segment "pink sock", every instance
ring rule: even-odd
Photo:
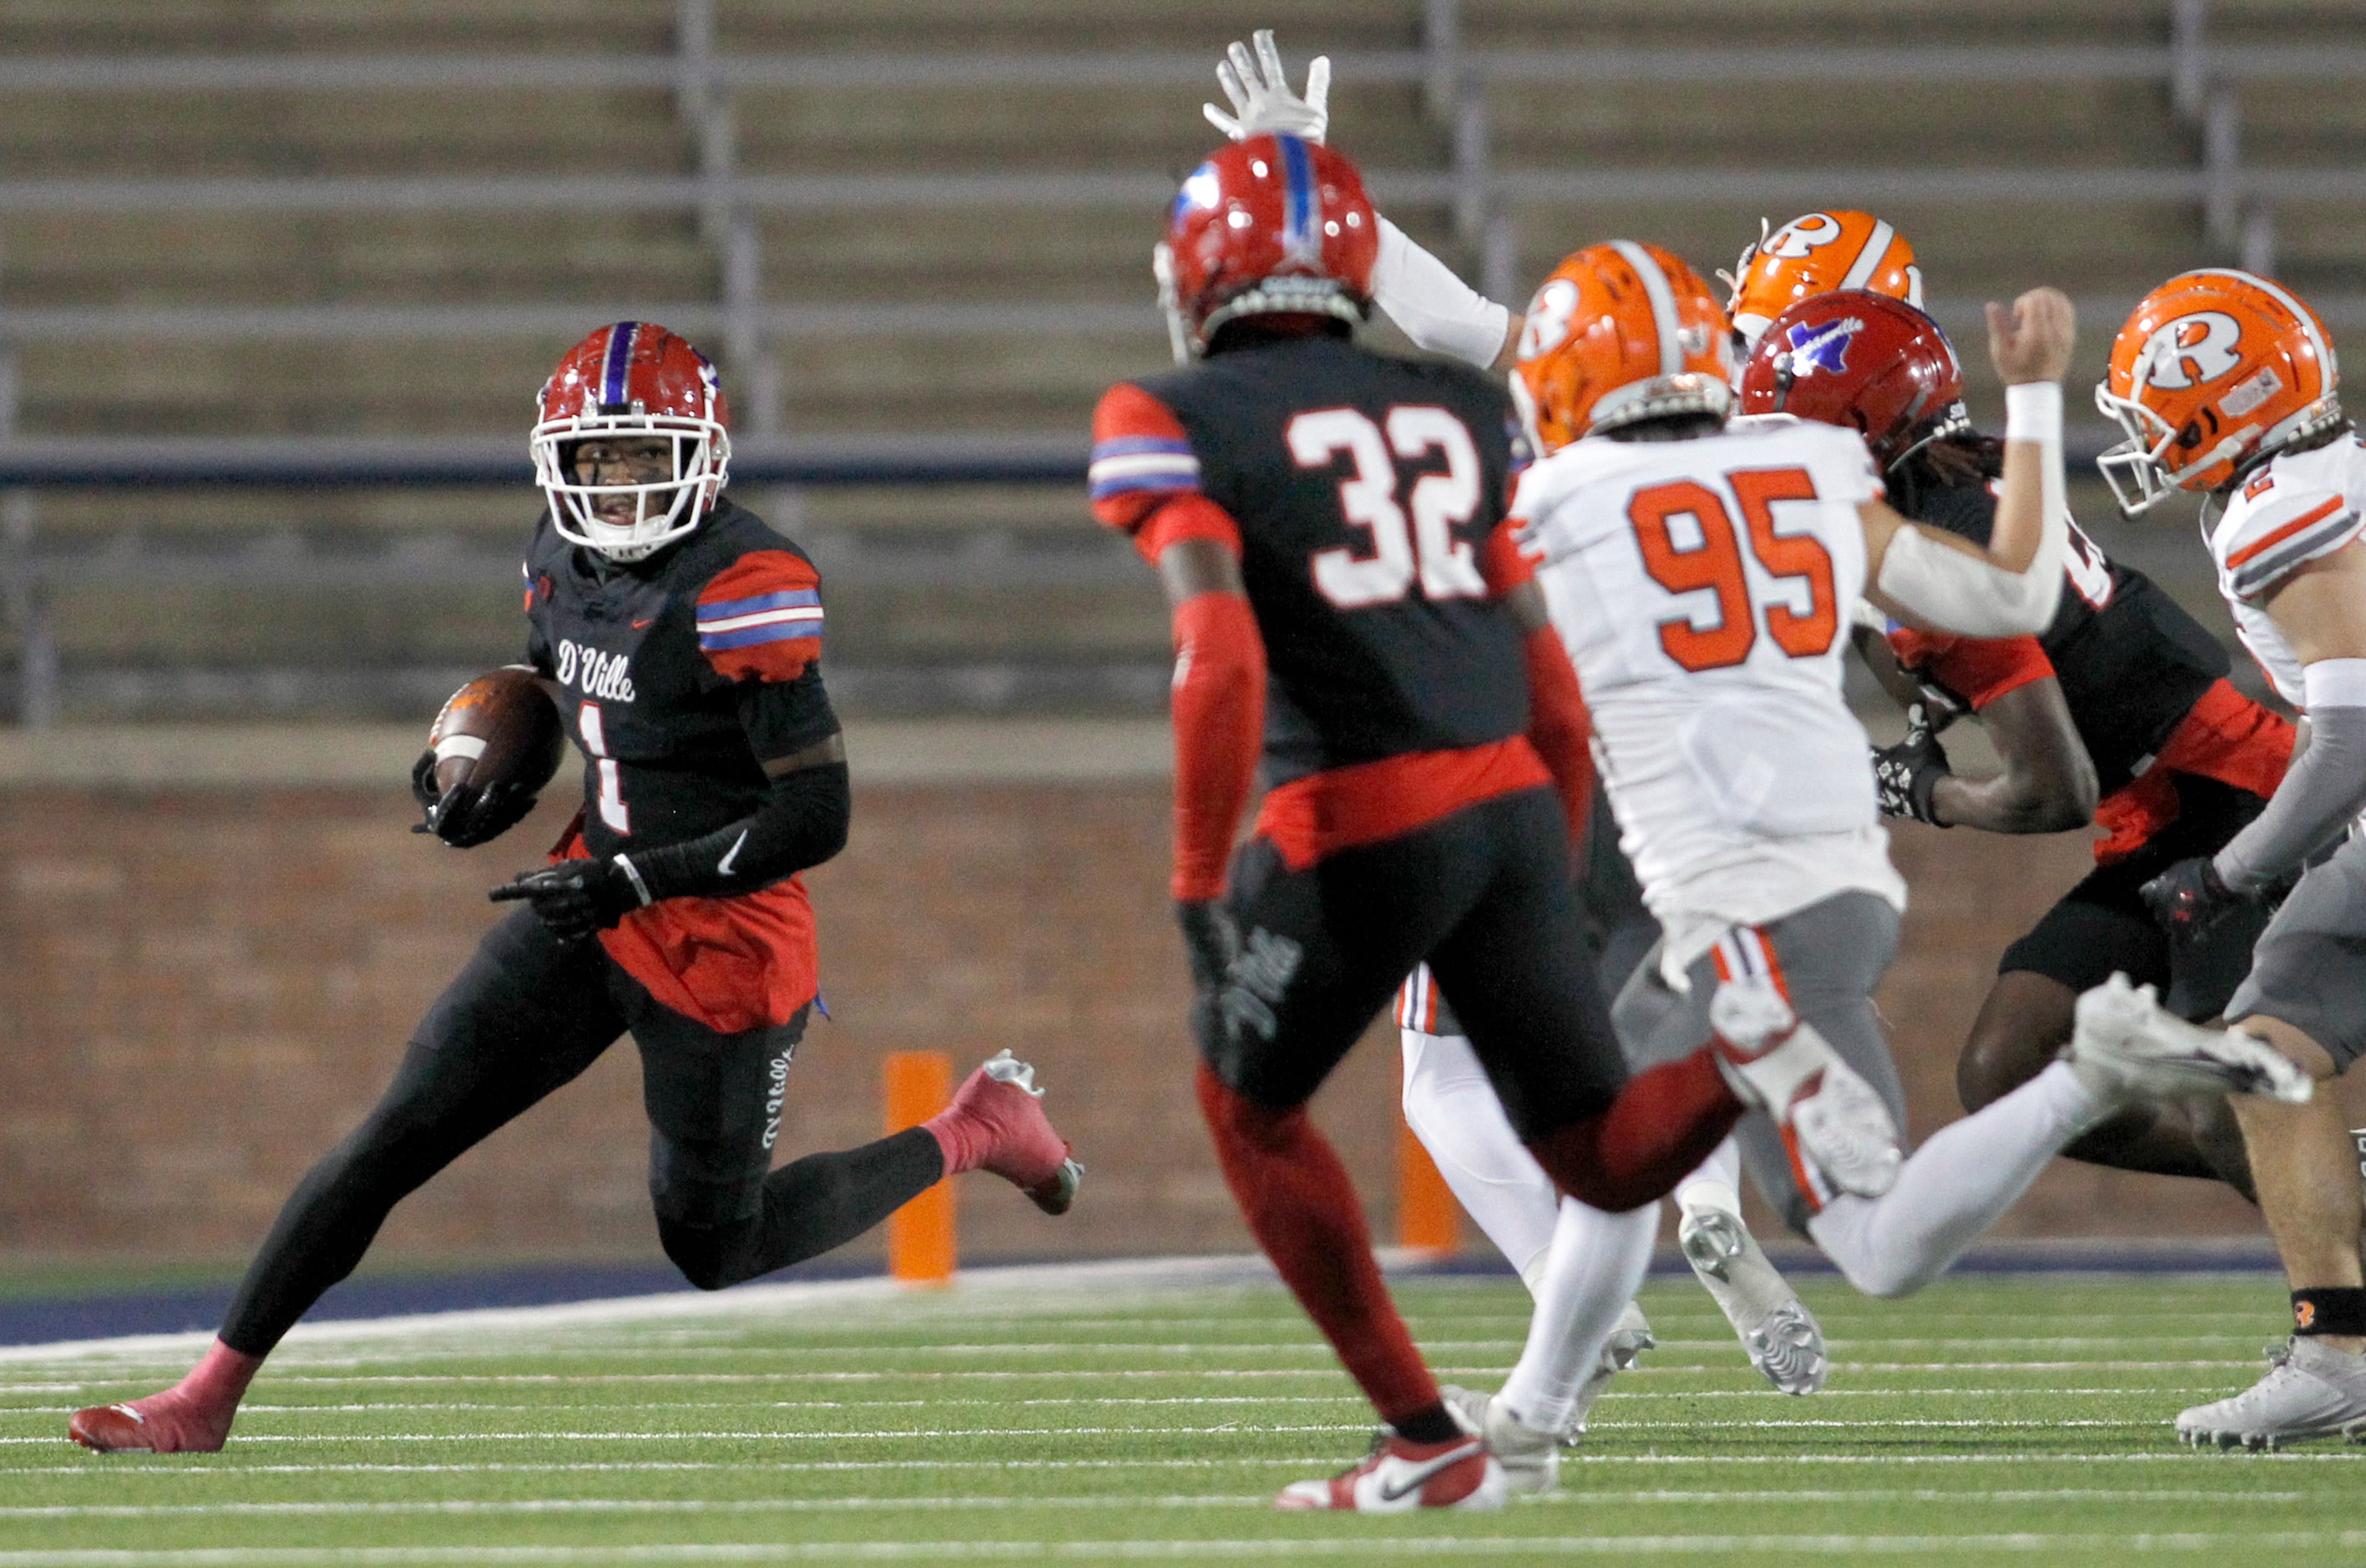
[[[130,1404],[152,1426],[170,1428],[175,1435],[208,1436],[217,1449],[228,1430],[242,1395],[264,1362],[262,1358],[237,1351],[217,1338],[193,1370],[175,1387]]]
[[[948,1178],[978,1168],[992,1144],[992,1130],[961,1111],[959,1100],[922,1123],[938,1143],[944,1163],[944,1173]]]

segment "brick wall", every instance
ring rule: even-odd
[[[525,866],[558,824],[551,810],[501,844],[459,855],[407,834],[408,800],[387,792],[324,789],[154,794],[27,787],[0,793],[0,1242],[9,1254],[151,1257],[244,1253],[260,1237],[291,1184],[371,1104],[416,1018],[491,919],[481,890]],[[1167,811],[1160,784],[886,788],[862,792],[851,852],[814,876],[833,1022],[817,1024],[797,1063],[783,1149],[796,1153],[875,1135],[877,1057],[891,1048],[942,1047],[964,1066],[1005,1044],[1035,1060],[1091,1174],[1085,1201],[1065,1221],[1048,1222],[999,1183],[963,1183],[963,1238],[969,1257],[1230,1249],[1247,1245],[1206,1150],[1189,1095],[1179,956],[1163,897]],[[653,1255],[634,1055],[622,1044],[581,1080],[497,1135],[397,1212],[378,1256],[474,1253]],[[1898,835],[1898,860],[1917,890],[1904,952],[1880,995],[1911,1085],[1918,1134],[1953,1116],[1952,1059],[2001,947],[2079,874],[2085,850],[2075,838],[2021,842],[1909,828]],[[2059,1163],[2008,1221],[2005,1234],[2254,1234],[2257,1222],[2238,1200],[2199,1183],[2120,1177]],[[1378,1036],[1345,1067],[1318,1105],[1386,1225],[1396,1056]]]

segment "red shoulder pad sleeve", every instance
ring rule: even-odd
[[[824,623],[818,573],[810,562],[785,550],[764,550],[747,553],[711,579],[700,594],[695,615],[699,649],[715,671],[727,679],[781,682],[797,680],[819,656]]]
[[[1122,382],[1105,393],[1095,412],[1088,480],[1093,513],[1103,525],[1132,534],[1155,512],[1172,499],[1200,492],[1200,466],[1185,429],[1168,407],[1137,386]]]
[[[2028,636],[1993,639],[1932,636],[1910,632],[1891,634],[1906,668],[1963,697],[1977,712],[2010,692],[2057,673],[2036,637]],[[1912,638],[1931,646],[1910,657],[1900,639]]]

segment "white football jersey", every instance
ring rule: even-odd
[[[1553,619],[1579,675],[1594,722],[1596,761],[1649,906],[1669,929],[1671,962],[1704,948],[1727,923],[1763,923],[1851,887],[1872,891],[1903,908],[1904,886],[1888,863],[1865,735],[1842,696],[1851,609],[1864,590],[1867,554],[1858,505],[1883,493],[1864,443],[1845,429],[1782,417],[1739,420],[1717,435],[1659,444],[1584,438],[1526,471],[1513,506]]]
[[[2347,546],[2366,528],[2366,445],[2351,434],[2314,450],[2274,457],[2233,494],[2222,517],[2204,527],[2221,592],[2230,606],[2240,638],[2285,701],[2303,706],[2302,664],[2260,604],[2294,569]]]

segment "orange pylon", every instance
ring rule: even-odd
[[[952,1182],[942,1179],[896,1210],[885,1223],[891,1277],[909,1286],[942,1286],[952,1283],[957,1263],[954,1192]],[[892,1134],[919,1125],[946,1107],[953,1093],[952,1064],[949,1054],[936,1051],[889,1052],[883,1066],[886,1134]]]

